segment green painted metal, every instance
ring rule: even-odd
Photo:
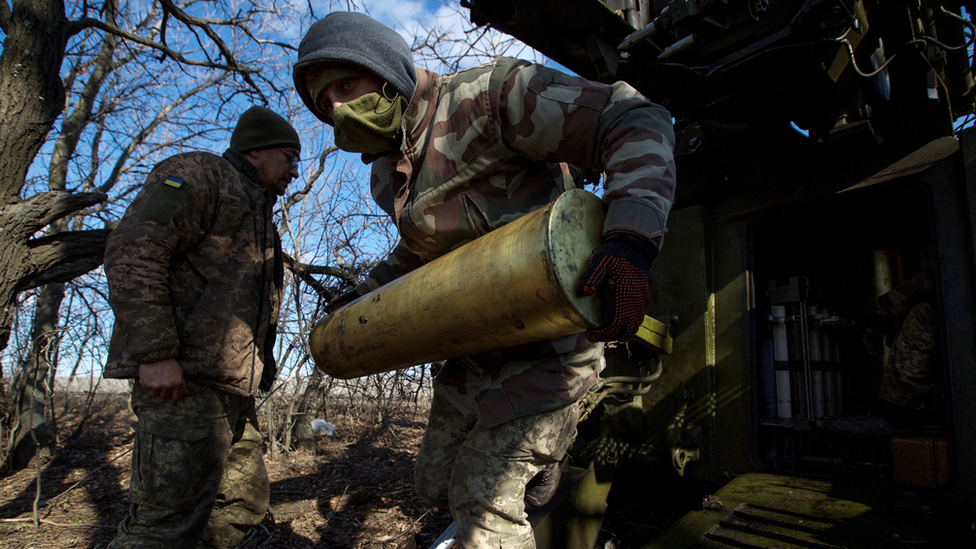
[[[645,319],[639,328],[634,340],[653,351],[663,354],[667,354],[672,351],[673,339],[670,335],[668,325],[652,317],[645,315]]]
[[[701,510],[691,512],[642,549],[676,549],[696,547],[778,547],[785,549],[796,547],[832,548],[841,547],[848,549],[890,547],[949,547],[939,543],[956,539],[957,532],[945,529],[940,503],[927,494],[894,499],[888,490],[819,480],[756,473],[740,476],[709,497]]]
[[[585,77],[608,81],[624,79],[655,101],[665,103],[676,119],[678,192],[665,245],[652,269],[654,297],[647,313],[666,327],[647,327],[637,342],[659,354],[664,373],[641,398],[643,440],[668,467],[677,453],[698,458],[682,464],[684,478],[725,484],[708,506],[685,517],[647,547],[952,547],[953,536],[972,535],[976,486],[976,398],[976,168],[976,128],[953,135],[951,120],[973,110],[972,93],[950,90],[970,64],[939,66],[952,76],[941,83],[938,102],[904,92],[931,68],[890,63],[891,99],[864,95],[866,81],[850,74],[848,53],[836,44],[824,51],[809,47],[807,34],[850,22],[827,15],[840,6],[836,2],[795,0],[765,3],[699,2],[653,2],[653,14],[673,23],[687,14],[675,38],[697,34],[697,47],[663,60],[647,39],[622,53],[612,46],[634,31],[598,0],[471,0],[497,29],[513,34]],[[874,251],[908,245],[935,273],[944,386],[939,415],[925,427],[933,437],[946,441],[951,469],[946,484],[934,490],[897,483],[890,438],[849,439],[828,430],[829,414],[810,411],[810,366],[804,371],[805,413],[785,418],[766,408],[770,391],[760,378],[772,352],[763,348],[770,340],[768,283],[782,277],[821,276],[839,297],[854,337],[876,307]],[[949,19],[903,18],[904,13],[921,13],[918,2],[853,2],[860,48],[872,49],[881,37],[886,48],[918,33],[945,38],[953,31]],[[878,397],[876,382],[860,380],[851,396],[852,409],[835,415],[856,417],[871,410]],[[834,371],[879,377],[885,359],[861,355]],[[769,9],[750,19],[733,20],[728,32],[719,31],[722,15],[766,5]],[[562,547],[566,540],[547,538],[545,547]],[[809,130],[809,139],[790,128],[791,122]],[[778,443],[787,457],[768,457]]]
[[[607,509],[606,499],[611,487],[612,477],[608,478],[598,477],[592,465],[588,470],[574,467],[567,468],[563,475],[569,479],[568,484],[572,485],[571,491],[563,497],[558,499],[559,504],[542,516],[529,517],[536,520],[534,531],[537,549],[592,549]]]

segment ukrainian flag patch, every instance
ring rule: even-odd
[[[183,184],[184,180],[175,177],[169,176],[165,179],[164,184],[169,186],[175,188],[179,189]]]

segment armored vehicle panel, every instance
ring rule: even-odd
[[[677,135],[678,191],[664,248],[653,266],[654,298],[647,314],[668,332],[668,349],[626,341],[611,350],[606,378],[617,377],[618,392],[600,401],[580,428],[577,463],[605,481],[611,476],[610,513],[619,489],[660,502],[659,487],[711,482],[716,490],[683,519],[662,524],[663,533],[640,541],[648,547],[932,547],[973,545],[976,483],[976,315],[973,206],[976,201],[976,129],[956,130],[974,110],[970,50],[975,32],[966,12],[967,1],[683,0],[643,2],[635,0],[465,0],[474,23],[488,25],[519,38],[580,75],[606,82],[624,80],[673,113]],[[587,547],[560,540],[539,547]],[[613,476],[623,469],[645,476]]]

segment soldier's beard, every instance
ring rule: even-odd
[[[399,146],[397,131],[408,103],[405,97],[398,94],[391,100],[378,92],[373,92],[341,105],[334,110],[332,114],[336,146],[347,152],[377,154],[394,150]]]
[[[255,182],[259,186],[271,191],[275,194],[280,196],[284,194],[287,187],[288,180],[281,178],[276,180],[266,176],[263,172],[258,177]]]

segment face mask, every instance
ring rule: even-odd
[[[334,110],[332,114],[336,147],[348,152],[375,154],[395,150],[399,144],[395,136],[404,112],[408,105],[406,98],[398,94],[389,100],[382,92],[373,92],[341,105]]]

